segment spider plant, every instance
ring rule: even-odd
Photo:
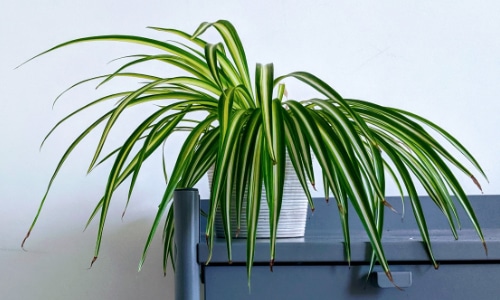
[[[275,262],[276,234],[282,200],[285,156],[287,152],[313,210],[314,206],[309,189],[315,182],[315,171],[322,175],[326,198],[333,195],[337,205],[343,233],[346,259],[350,261],[350,235],[348,221],[349,201],[362,223],[373,249],[372,266],[377,261],[391,280],[391,275],[381,239],[385,207],[392,207],[384,198],[387,175],[398,185],[402,197],[408,195],[429,258],[436,266],[425,218],[417,191],[417,185],[421,185],[441,210],[448,221],[453,235],[458,238],[456,205],[463,206],[486,250],[479,223],[463,189],[451,169],[464,173],[480,188],[478,181],[462,162],[450,153],[447,147],[458,149],[461,159],[471,165],[486,179],[484,172],[470,153],[450,134],[434,123],[413,113],[360,100],[345,99],[334,89],[315,75],[305,72],[295,72],[276,77],[272,64],[257,64],[251,78],[243,45],[233,25],[224,19],[213,23],[202,23],[193,34],[174,29],[150,27],[178,39],[172,42],[131,35],[105,35],[80,38],[62,43],[37,55],[31,59],[67,46],[88,42],[118,42],[139,44],[152,50],[154,54],[141,54],[124,57],[126,61],[112,73],[83,80],[69,88],[96,80],[99,86],[125,77],[135,79],[142,84],[136,89],[119,91],[91,101],[75,110],[57,123],[45,139],[69,119],[90,108],[112,101],[117,101],[111,110],[105,111],[77,136],[62,156],[49,182],[38,211],[23,243],[32,231],[59,170],[74,149],[93,131],[103,128],[89,167],[89,172],[104,161],[112,161],[104,193],[89,218],[87,225],[96,218],[99,222],[93,264],[99,255],[105,223],[114,192],[129,178],[128,202],[144,163],[157,151],[169,152],[161,147],[179,131],[184,131],[181,150],[166,181],[166,185],[139,264],[141,268],[154,236],[158,231],[162,232],[164,243],[163,269],[172,255],[173,225],[172,195],[175,189],[194,187],[211,166],[215,166],[207,216],[206,240],[211,250],[213,246],[215,213],[220,208],[226,235],[228,261],[232,261],[230,209],[234,204],[240,212],[243,197],[247,199],[245,218],[248,227],[247,252],[247,274],[250,279],[256,241],[255,235],[261,202],[261,193],[265,192],[270,213],[270,266]],[[108,153],[103,150],[112,130],[125,111],[151,104],[156,104],[156,110],[145,118],[137,121],[137,126],[119,147]],[[317,93],[318,99],[287,99],[283,81],[292,77]],[[172,67],[178,71],[177,76],[159,76],[130,71],[133,67],[155,61],[171,75]],[[222,41],[213,43],[206,42],[200,37],[210,28],[215,29]],[[445,144],[434,139],[435,135],[441,135]],[[318,163],[313,166],[311,155]]]

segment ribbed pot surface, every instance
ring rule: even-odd
[[[304,237],[307,216],[308,202],[304,192],[291,162],[288,159],[285,169],[285,178],[283,198],[278,228],[277,237],[279,238]],[[263,193],[261,201],[260,214],[258,219],[257,238],[270,238],[269,213],[266,196],[263,187]],[[237,237],[243,238],[247,238],[247,230],[245,218],[246,212],[246,199],[243,199],[242,209],[241,226],[239,233]],[[215,220],[215,228],[217,237],[225,237],[223,228],[221,215],[218,213]],[[231,226],[232,236],[236,237],[237,228],[236,215],[236,209],[233,204],[231,208]],[[208,171],[209,183],[211,187],[213,173],[213,167]]]

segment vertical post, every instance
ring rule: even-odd
[[[190,188],[188,189],[179,189],[174,192],[174,219],[175,233],[174,237],[175,245],[175,265],[176,269],[175,274],[175,296],[176,300],[200,300],[200,268],[197,262],[197,244],[199,240],[199,194],[197,189]]]

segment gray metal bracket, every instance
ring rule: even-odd
[[[174,254],[174,259],[176,268],[175,273],[175,300],[200,300],[200,267],[197,261],[197,246],[199,239],[199,217],[200,213],[199,202],[199,194],[197,189],[189,188],[191,189],[179,189],[174,192],[174,224],[175,228],[174,241],[175,245]]]

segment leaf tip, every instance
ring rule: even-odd
[[[98,257],[96,256],[94,256],[92,260],[89,268],[87,269],[91,269],[93,265],[96,261]]]
[[[388,207],[391,211],[397,214],[399,214],[399,213],[389,202],[384,199],[383,202],[382,200],[384,206]]]
[[[394,287],[401,291],[403,291],[403,289],[397,285],[394,281],[393,277],[390,271],[388,270],[386,271],[385,272],[385,273],[390,282],[394,285]]]
[[[483,192],[482,188],[479,182],[475,177],[474,175],[471,175],[471,178],[474,183],[479,189],[481,192],[482,194]]]
[[[340,202],[336,205],[338,206],[338,211],[339,209],[340,214],[344,215],[345,213],[344,208]]]
[[[21,247],[23,251],[27,251],[24,246],[26,241],[29,237],[31,233],[31,228],[27,233],[23,240],[21,244]]]

